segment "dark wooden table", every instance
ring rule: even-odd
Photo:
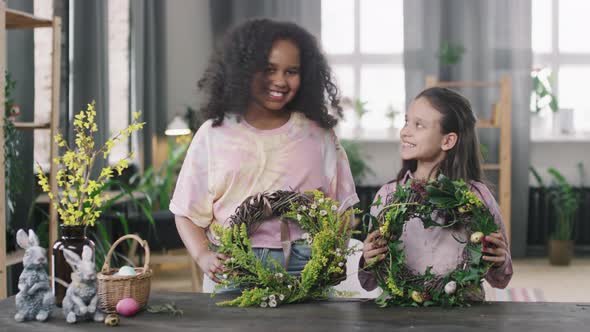
[[[430,331],[513,331],[536,332],[549,331],[553,332],[590,331],[590,304],[560,303],[493,303],[481,304],[466,308],[445,309],[441,308],[379,308],[372,302],[352,301],[327,301],[283,306],[275,309],[249,308],[218,308],[215,303],[224,297],[210,298],[208,294],[160,292],[153,292],[150,299],[150,304],[158,304],[175,302],[179,308],[184,310],[184,315],[180,317],[143,312],[132,318],[121,318],[121,324],[114,331],[279,331]],[[16,323],[13,318],[15,313],[14,296],[0,302],[0,331],[104,331],[108,328],[102,323],[87,322],[70,325],[66,323],[60,310],[56,310],[53,319],[45,323],[34,322]]]

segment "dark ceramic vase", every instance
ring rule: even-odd
[[[95,247],[94,242],[86,237],[86,226],[80,225],[65,225],[61,224],[60,229],[61,237],[53,244],[52,263],[52,287],[56,302],[56,305],[61,306],[64,297],[67,289],[61,283],[56,282],[56,278],[61,280],[68,284],[71,282],[71,278],[72,268],[67,262],[64,256],[63,251],[64,248],[71,250],[81,256],[85,245],[89,246],[93,252]]]

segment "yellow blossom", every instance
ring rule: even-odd
[[[104,146],[96,151],[93,133],[99,130],[95,122],[96,113],[94,101],[84,109],[74,116],[75,149],[70,149],[61,134],[55,135],[54,139],[58,146],[66,149],[60,157],[56,157],[52,161],[59,169],[56,175],[57,184],[62,190],[55,193],[51,191],[48,179],[39,166],[36,167],[39,184],[44,192],[47,192],[52,204],[56,209],[61,220],[68,225],[92,225],[100,215],[99,209],[108,196],[98,194],[104,184],[101,180],[112,177],[113,169],[109,167],[102,170],[98,180],[91,179],[87,173],[91,170],[96,157],[102,153],[105,159],[109,155],[112,147],[124,137],[128,137],[134,132],[142,128],[144,123],[137,123],[138,116],[134,115],[134,120],[129,126],[110,138]],[[116,164],[115,168],[119,173],[128,166],[128,161],[124,159]]]

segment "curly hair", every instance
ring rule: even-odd
[[[328,112],[328,102],[337,115],[342,116],[339,91],[332,78],[330,68],[317,43],[316,38],[304,29],[293,23],[276,21],[268,19],[251,19],[237,26],[226,35],[222,47],[214,53],[204,74],[198,82],[198,88],[207,94],[207,99],[201,109],[207,119],[213,119],[213,126],[218,126],[222,124],[226,113],[244,114],[251,99],[251,86],[255,73],[262,71],[266,68],[273,43],[277,40],[288,40],[294,42],[300,50],[301,68],[301,83],[297,94],[286,106],[287,110],[300,112],[323,128],[333,128],[338,120]]]

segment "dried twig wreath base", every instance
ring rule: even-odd
[[[234,287],[242,290],[242,294],[233,300],[217,303],[223,306],[250,306],[275,307],[281,304],[301,302],[306,300],[325,298],[331,286],[335,285],[344,279],[346,258],[354,250],[347,248],[347,240],[350,236],[349,219],[354,210],[340,211],[340,204],[327,197],[320,191],[313,191],[302,194],[290,191],[275,191],[255,195],[247,198],[236,210],[233,216],[229,219],[230,227],[213,226],[216,238],[220,243],[218,251],[230,257],[225,263],[227,273],[223,275],[221,287]],[[305,232],[301,241],[310,245],[312,253],[311,257],[299,276],[288,274],[283,266],[274,261],[269,264],[262,263],[253,252],[249,237],[259,225],[272,217],[280,217],[291,222],[297,222]]]

